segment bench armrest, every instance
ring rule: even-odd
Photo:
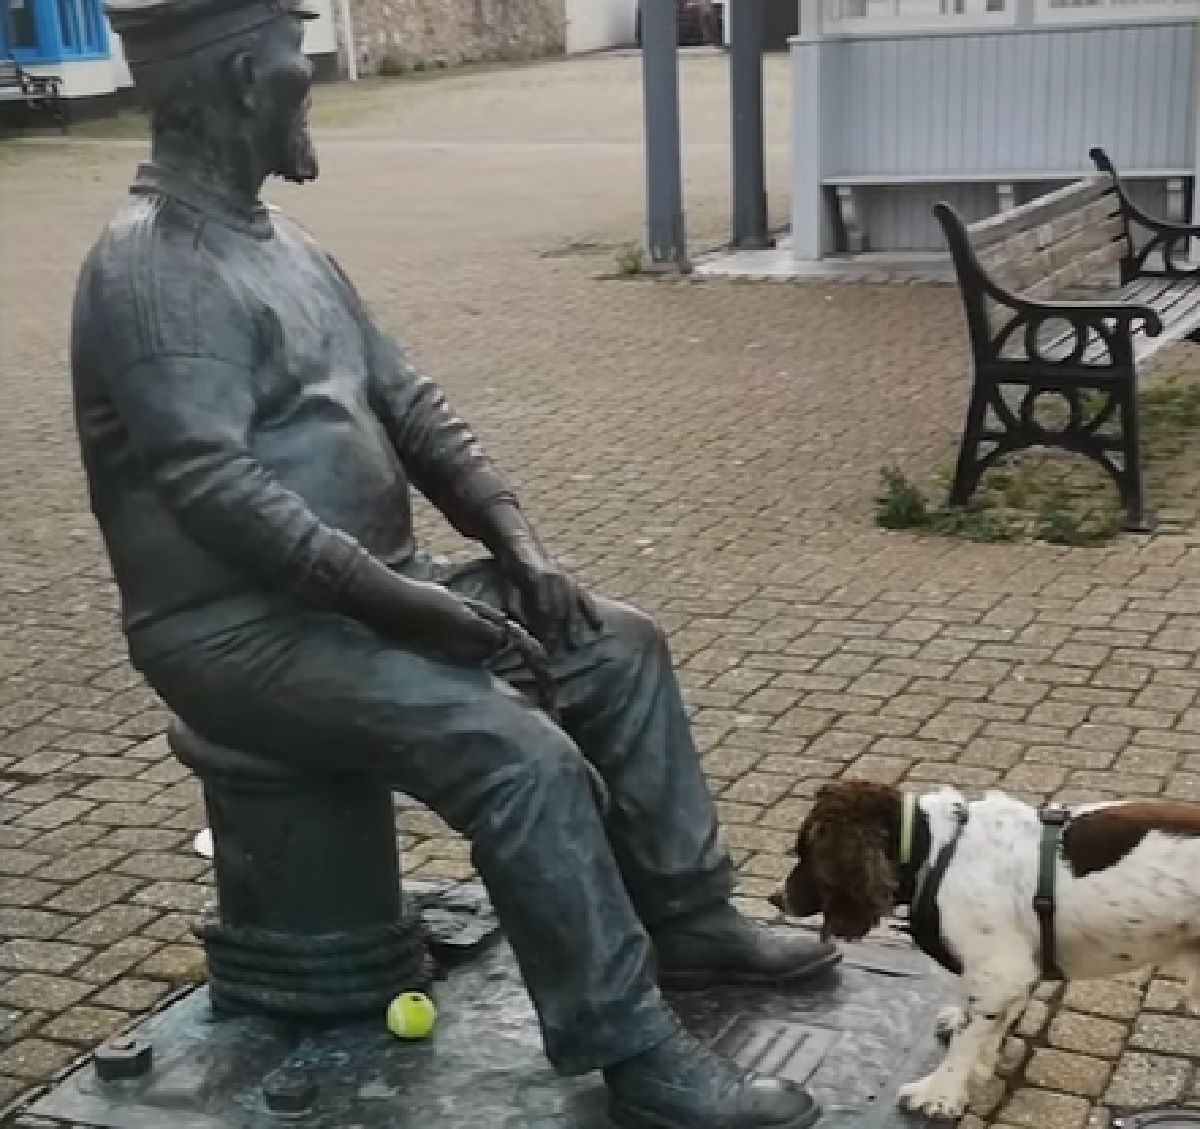
[[[1085,355],[1095,340],[1102,341],[1110,363],[1116,363],[1128,353],[1133,332],[1140,326],[1148,337],[1158,337],[1164,329],[1159,313],[1147,305],[1098,302],[1044,301],[1026,299],[1007,293],[996,286],[992,296],[997,302],[1013,311],[1013,318],[993,332],[989,341],[989,353],[997,360],[1013,338],[1020,334],[1026,358],[1046,364],[1069,365],[1084,363]],[[1045,326],[1066,323],[1070,331],[1056,336],[1058,350],[1055,355],[1046,355],[1041,332]]]
[[[1130,198],[1114,165],[1103,149],[1097,147],[1091,150],[1089,156],[1100,171],[1111,176],[1127,222],[1131,220],[1151,233],[1151,238],[1135,252],[1132,237],[1130,241],[1131,252],[1127,260],[1130,279],[1144,273],[1146,262],[1156,252],[1162,253],[1163,272],[1169,277],[1179,279],[1200,278],[1200,267],[1177,264],[1176,259],[1180,252],[1179,245],[1183,244],[1182,250],[1186,255],[1186,245],[1193,238],[1200,239],[1200,226],[1165,220],[1149,215]]]
[[[1064,320],[1094,328],[1114,322],[1122,329],[1133,330],[1140,322],[1148,336],[1157,337],[1164,329],[1159,313],[1148,305],[1083,301],[1040,301],[1011,296],[1011,304],[1021,316],[1043,322],[1049,320]]]
[[[1093,337],[1102,339],[1114,359],[1123,351],[1116,339],[1123,338],[1127,342],[1135,327],[1142,326],[1149,337],[1158,336],[1163,330],[1161,318],[1153,308],[1142,304],[1095,301],[1051,301],[1026,298],[1005,289],[991,277],[976,255],[966,226],[952,206],[940,203],[933,209],[944,230],[951,252],[977,356],[998,357],[1015,335],[1023,333],[1025,356],[1051,363],[1075,363],[1081,360]],[[1038,338],[1040,328],[1050,322],[1065,322],[1071,327],[1072,345],[1068,355],[1055,358],[1045,357]],[[1013,313],[1005,324],[997,326],[995,318],[989,315],[985,299]]]

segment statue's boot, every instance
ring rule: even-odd
[[[662,988],[675,991],[701,989],[720,984],[792,985],[818,977],[838,964],[841,958],[836,948],[796,929],[772,929],[752,923],[726,901],[711,907],[664,923],[652,932],[658,967],[658,979]]]
[[[605,1078],[611,1094],[610,1117],[625,1129],[810,1129],[820,1119],[820,1109],[805,1089],[788,1081],[755,1075],[713,1052],[681,1028],[673,1035],[653,1048],[605,1070]]]

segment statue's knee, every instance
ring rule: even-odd
[[[575,798],[587,795],[595,790],[593,772],[572,742],[564,734],[561,741],[549,740],[524,748],[518,759],[493,773],[485,806],[491,809],[491,820],[513,817],[524,820],[530,811],[543,807],[564,808]]]

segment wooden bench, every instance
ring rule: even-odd
[[[1190,239],[1200,236],[1200,228],[1150,218],[1131,201],[1106,153],[1096,148],[1090,154],[1099,172],[1023,205],[967,226],[951,206],[939,203],[934,210],[948,241],[966,314],[974,362],[973,387],[950,499],[952,505],[967,505],[985,471],[1010,454],[1033,447],[1057,448],[1093,459],[1113,478],[1122,499],[1127,530],[1149,531],[1151,523],[1145,507],[1138,438],[1137,375],[1163,347],[1183,339],[1200,339],[1200,267],[1188,262]]]
[[[47,113],[58,125],[62,133],[66,134],[68,129],[67,101],[62,92],[60,79],[55,76],[40,76],[31,74],[10,58],[0,58],[0,102],[21,102],[30,111]]]

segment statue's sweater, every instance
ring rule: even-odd
[[[83,266],[74,309],[71,358],[77,425],[91,496],[121,594],[124,627],[144,655],[302,605],[337,610],[352,561],[364,551],[400,572],[414,558],[410,481],[466,535],[476,536],[482,511],[511,494],[504,480],[434,383],[417,372],[396,344],[380,331],[342,271],[307,233],[272,208],[242,208],[152,164],[141,169],[128,204],[106,229]]]

